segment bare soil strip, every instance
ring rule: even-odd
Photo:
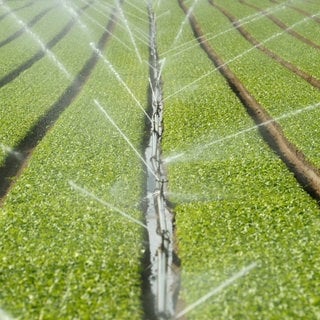
[[[313,86],[318,89],[320,89],[320,80],[316,78],[302,70],[298,68],[293,64],[285,60],[281,57],[266,47],[252,36],[241,24],[236,18],[223,8],[211,0],[208,0],[211,5],[217,9],[226,16],[243,37],[255,47],[267,55],[292,72],[299,76]]]
[[[242,4],[248,6],[256,10],[261,13],[268,18],[278,26],[286,32],[297,39],[306,44],[316,49],[320,50],[320,46],[309,39],[306,38],[302,35],[292,29],[287,29],[290,27],[284,23],[273,15],[252,4],[248,3],[244,0],[237,0]]]
[[[33,151],[46,134],[54,125],[62,113],[77,97],[88,80],[99,59],[99,56],[94,50],[90,57],[83,66],[73,81],[66,89],[60,97],[38,121],[33,126],[26,135],[15,148],[15,151],[19,152],[22,156],[17,158],[14,154],[8,154],[4,163],[0,168],[0,205],[16,180],[18,179],[32,154]],[[110,17],[105,31],[99,40],[97,47],[102,52],[111,38],[111,35],[117,23],[117,10],[114,9]]]
[[[173,213],[166,199],[167,178],[164,166],[162,160],[162,152],[161,143],[163,132],[163,110],[164,108],[162,90],[162,84],[157,47],[156,34],[157,36],[155,17],[150,4],[148,10],[150,30],[149,51],[149,75],[150,79],[149,96],[149,104],[151,123],[146,123],[150,133],[145,151],[145,158],[147,165],[147,180],[146,193],[147,191],[145,214],[148,231],[149,247],[146,253],[150,256],[145,260],[150,263],[150,271],[143,276],[148,277],[147,284],[144,288],[144,299],[145,314],[148,319],[171,319],[174,315],[178,295],[180,279],[179,276],[179,260],[176,253],[176,246],[174,240],[174,232]],[[142,266],[146,269],[146,265]]]
[[[211,47],[200,27],[194,15],[188,11],[188,7],[185,5],[184,0],[178,0],[180,6],[184,13],[189,16],[189,21],[195,37],[198,41],[201,47],[215,66],[226,80],[230,87],[240,100],[245,107],[247,112],[253,119],[257,125],[261,125],[259,129],[262,136],[266,142],[275,153],[279,156],[296,178],[302,188],[312,196],[320,205],[320,174],[317,168],[307,161],[303,154],[286,138],[280,126],[255,99],[236,76],[229,68],[219,56],[217,52]],[[267,123],[264,125],[260,124]]]
[[[286,6],[294,10],[307,17],[308,17],[313,20],[320,24],[320,18],[318,17],[312,16],[311,14],[306,11],[302,9],[296,7],[290,4],[286,4]],[[275,0],[268,0],[271,2],[276,4],[280,4],[280,2]]]
[[[55,7],[58,5],[54,5],[45,9],[35,16],[31,21],[27,23],[27,27],[29,27],[29,28],[33,26],[38,22],[50,11]],[[11,35],[4,40],[0,42],[0,48],[5,45],[16,39],[20,36],[25,32],[25,28],[23,27],[21,28]]]
[[[29,59],[0,79],[0,89],[6,85],[17,78],[20,74],[28,69],[41,59],[46,55],[46,51],[40,49]],[[50,50],[69,33],[76,22],[76,20],[72,18],[59,33],[55,36],[46,44],[46,48]],[[87,4],[81,8],[76,12],[80,16],[83,12],[83,11],[89,8],[91,4]]]
[[[0,21],[4,19],[6,17],[11,14],[11,12],[16,12],[31,6],[35,3],[33,2],[35,1],[27,3],[26,4],[18,8],[12,10],[5,13],[0,16]]]

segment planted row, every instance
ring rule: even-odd
[[[262,140],[245,110],[222,78],[198,46],[179,54],[179,61],[167,54],[164,71],[165,113],[165,126],[164,149],[168,167],[171,198],[175,206],[178,245],[182,268],[181,298],[187,306],[208,293],[217,290],[217,294],[187,314],[188,319],[199,319],[268,318],[272,317],[286,319],[298,317],[313,318],[317,307],[318,269],[319,244],[316,235],[318,206],[301,188],[282,162],[269,149]],[[162,33],[159,44],[163,51],[168,50],[185,18],[177,3],[163,1],[158,14],[169,8],[170,14],[166,21],[158,20],[158,26]],[[195,5],[195,12],[209,39],[231,27],[227,22],[221,23],[224,18],[210,11],[210,7],[202,2]],[[237,47],[239,55],[243,49],[244,42],[233,31],[211,41],[224,55],[232,55],[231,46]],[[235,274],[253,263],[254,269],[228,287],[225,281],[230,281]],[[187,23],[176,46],[193,40],[193,35]],[[257,70],[268,60],[253,60],[251,55],[241,60]],[[177,91],[176,78],[181,87],[190,84],[189,88],[172,97],[171,89],[174,85]],[[272,90],[267,88],[264,95],[273,94]],[[258,81],[258,74],[251,82]],[[222,291],[221,284],[226,286]]]
[[[143,138],[144,115],[107,65],[101,59],[78,98],[71,104],[37,147],[29,164],[9,194],[1,211],[1,229],[7,231],[1,234],[1,272],[0,281],[2,290],[0,306],[16,317],[56,319],[92,318],[101,319],[138,319],[142,317],[141,288],[141,262],[144,250],[144,228],[128,219],[101,201],[108,202],[133,218],[144,221],[140,210],[143,193],[142,184],[144,175],[142,164],[95,104],[96,98],[128,137],[135,147],[140,151]],[[147,108],[148,66],[144,63],[138,63],[133,49],[129,51],[116,38],[130,45],[128,36],[117,28],[103,55],[112,62],[114,68],[128,85],[143,107]],[[148,59],[148,48],[143,44],[138,44],[143,60]],[[142,16],[135,10],[130,10],[137,15]],[[143,27],[147,32],[147,24]],[[78,37],[82,37],[79,29]]]
[[[319,90],[313,87],[307,82],[292,72],[285,68],[270,57],[256,49],[247,41],[242,37],[238,31],[235,29],[226,33],[223,37],[224,41],[222,42],[220,37],[210,40],[211,45],[215,48],[239,78],[248,90],[269,113],[272,117],[276,119],[280,116],[284,131],[290,141],[297,145],[301,150],[315,165],[319,166],[318,151],[318,147],[314,140],[317,136],[316,123],[317,115],[320,111],[317,106],[320,101],[320,94]],[[215,32],[207,21],[213,18],[228,21],[219,11],[205,4],[196,7],[195,11],[203,28],[204,32]],[[303,60],[305,57],[300,55],[298,59]],[[251,22],[243,26],[247,29]],[[307,126],[305,119],[309,119]],[[264,29],[262,25],[260,29]]]

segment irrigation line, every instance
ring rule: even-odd
[[[148,284],[146,291],[145,311],[148,318],[161,320],[170,319],[174,316],[175,310],[175,306],[178,294],[180,280],[178,267],[173,258],[176,255],[174,251],[174,238],[173,215],[166,201],[166,191],[167,181],[161,157],[162,152],[161,147],[161,142],[163,131],[162,123],[164,106],[163,101],[161,81],[160,64],[158,58],[156,36],[156,21],[151,2],[147,5],[149,20],[149,81],[150,85],[149,90],[149,107],[152,114],[152,121],[149,127],[150,133],[149,139],[145,151],[145,158],[148,165],[146,187],[147,194],[146,196],[147,202],[145,212],[148,229],[149,243],[149,255],[147,259],[151,265],[147,278]],[[151,302],[148,299],[149,295],[153,298]],[[150,302],[147,306],[146,302]]]
[[[190,305],[186,308],[177,314],[176,319],[178,319],[185,315],[187,313],[198,307],[198,306],[202,304],[213,296],[221,292],[222,290],[231,285],[236,281],[241,278],[245,276],[252,270],[257,267],[257,263],[253,263],[245,267],[235,274],[223,282],[218,286],[195,302]]]
[[[79,186],[72,181],[68,181],[70,186],[74,189],[80,192],[84,195],[89,197],[95,200],[106,207],[107,207],[113,211],[117,212],[128,220],[137,224],[147,229],[147,226],[138,220],[129,215],[113,205],[101,199],[91,192],[84,188]]]
[[[158,177],[151,167],[149,165],[137,150],[133,145],[126,135],[123,132],[115,122],[109,115],[99,102],[98,100],[94,99],[94,103],[105,116],[109,121],[116,129],[122,137],[128,144],[138,157],[145,165],[150,171],[154,176],[155,178],[159,178]]]

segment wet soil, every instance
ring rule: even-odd
[[[316,49],[320,50],[320,46],[309,39],[306,38],[297,32],[292,29],[288,28],[290,27],[284,23],[273,15],[258,7],[253,4],[248,3],[244,0],[238,0],[239,2],[256,10],[268,18],[287,33],[299,40],[312,47]]]
[[[174,217],[172,208],[166,198],[167,188],[167,182],[166,171],[163,165],[162,158],[161,142],[163,133],[163,111],[164,107],[162,93],[162,84],[156,40],[156,27],[155,18],[151,6],[148,7],[149,21],[149,32],[150,36],[149,45],[149,70],[150,86],[148,91],[149,105],[149,114],[152,121],[147,123],[147,128],[149,132],[149,136],[146,142],[145,151],[145,159],[147,164],[146,191],[145,217],[148,230],[148,247],[147,252],[150,257],[146,257],[144,262],[150,265],[143,265],[144,271],[144,283],[142,300],[145,307],[145,313],[146,319],[170,319],[174,316],[178,297],[180,278],[180,262],[177,256],[175,240],[174,239]]]
[[[275,53],[266,47],[252,36],[249,32],[244,29],[236,18],[223,8],[215,3],[211,0],[208,0],[210,4],[217,9],[227,17],[234,26],[241,34],[244,38],[259,50],[292,72],[299,76],[313,86],[320,89],[320,81],[316,78],[302,70],[298,68],[293,64],[285,60]]]
[[[48,110],[33,126],[22,140],[18,144],[15,148],[15,151],[20,153],[21,157],[17,157],[13,154],[9,154],[6,158],[4,163],[0,168],[0,204],[2,203],[6,195],[22,172],[28,161],[33,151],[46,134],[54,125],[62,113],[77,97],[90,76],[99,59],[97,52],[92,52],[91,56],[86,62],[71,84],[66,89],[60,97]],[[111,38],[112,34],[117,22],[117,17],[115,9],[111,15],[105,31],[99,40],[97,47],[102,52]]]
[[[41,59],[46,55],[46,51],[40,49],[29,59],[0,79],[0,89],[6,85],[14,80],[22,73],[33,66],[37,62]],[[50,50],[70,32],[72,28],[76,23],[76,19],[71,19],[60,32],[56,35],[46,44],[46,48]],[[76,12],[80,17],[84,10],[88,9],[90,7],[90,3],[85,5]]]
[[[54,5],[56,6],[52,6],[45,9],[35,16],[34,17],[31,21],[27,23],[27,27],[31,28],[33,26],[37,23],[49,12],[55,7],[58,5]],[[16,39],[20,36],[25,32],[26,32],[24,27],[21,28],[11,35],[7,37],[7,38],[0,42],[0,48],[7,44]]]
[[[293,174],[303,189],[311,195],[320,205],[320,171],[308,162],[302,152],[297,149],[285,136],[280,126],[255,99],[236,76],[228,67],[209,43],[203,33],[195,17],[192,13],[188,13],[188,9],[183,0],[178,0],[180,6],[184,13],[189,15],[189,22],[193,31],[194,35],[198,41],[200,46],[206,53],[208,57],[226,80],[230,87],[245,107],[247,112],[253,119],[257,125],[267,122],[265,125],[259,127],[260,132],[264,140],[270,147],[282,160]]]

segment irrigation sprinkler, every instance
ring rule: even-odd
[[[150,261],[154,261],[152,268],[152,274],[150,278],[150,286],[154,299],[154,312],[158,320],[164,320],[173,318],[175,306],[173,288],[178,280],[178,275],[174,273],[172,266],[173,257],[173,219],[172,214],[166,202],[165,190],[168,182],[166,178],[162,158],[161,142],[163,133],[163,100],[161,82],[161,73],[163,64],[158,58],[156,42],[156,32],[155,17],[150,4],[148,8],[150,27],[149,45],[150,49],[149,77],[150,87],[152,94],[151,108],[152,110],[149,143],[145,153],[145,159],[148,164],[147,169],[151,168],[152,172],[148,172],[148,194],[152,194],[152,197],[148,199],[148,206],[146,212],[146,220],[156,218],[156,226],[151,223],[148,232],[149,236],[150,254]]]

